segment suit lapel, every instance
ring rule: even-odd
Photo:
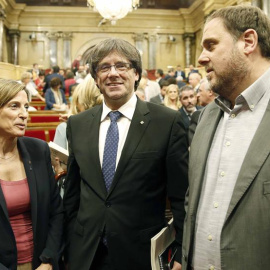
[[[24,166],[28,183],[30,193],[31,207],[31,211],[32,223],[34,235],[36,235],[37,214],[38,209],[37,208],[38,203],[37,202],[37,196],[36,177],[33,168],[31,158],[21,138],[19,138],[18,141],[18,146],[20,153]]]
[[[138,99],[137,102],[136,108],[133,116],[125,143],[123,148],[119,162],[117,167],[112,185],[109,191],[108,196],[109,196],[115,187],[121,176],[130,159],[137,147],[142,137],[150,122],[150,119],[149,110],[147,106],[147,103],[143,102]]]
[[[102,111],[102,106],[95,106],[91,111],[90,116],[90,118],[88,114],[87,118],[88,117],[85,124],[86,125],[86,129],[85,134],[87,134],[86,138],[87,142],[82,144],[82,145],[86,145],[90,147],[89,151],[85,151],[85,161],[92,163],[94,168],[97,168],[97,177],[93,178],[91,175],[92,173],[90,170],[88,178],[92,180],[90,184],[93,189],[98,193],[100,197],[104,198],[107,194],[107,192],[104,181],[100,162],[99,153],[99,134],[100,122]]]
[[[266,159],[269,155],[270,151],[269,128],[270,118],[270,103],[268,106],[261,122],[256,132],[248,150],[239,173],[235,186],[229,207],[227,213],[226,218],[227,219],[237,204],[249,187],[255,178],[257,174],[261,168]]]

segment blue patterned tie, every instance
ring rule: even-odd
[[[119,134],[118,130],[117,121],[122,115],[119,111],[110,111],[109,115],[111,122],[107,132],[104,151],[103,158],[102,170],[106,188],[108,192],[109,190],[115,173],[116,163],[117,152],[119,139]]]

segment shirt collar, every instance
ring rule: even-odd
[[[270,84],[270,69],[268,69],[264,74],[251,85],[246,89],[236,98],[235,103],[236,105],[245,104],[252,112],[256,106],[267,90]],[[220,96],[218,96],[215,100],[216,104],[224,111],[228,113],[232,112],[231,111],[230,107],[231,103],[227,100],[224,98]]]
[[[134,114],[137,102],[137,98],[135,92],[130,99],[123,105],[117,110],[120,112],[121,112],[121,114],[130,120],[132,120],[133,114]],[[105,101],[103,101],[103,110],[101,118],[101,122],[105,120],[105,119],[112,110],[105,104]]]

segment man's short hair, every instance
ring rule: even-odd
[[[190,91],[190,90],[194,91],[195,96],[196,94],[196,93],[192,86],[188,85],[186,85],[182,87],[179,89],[179,98],[183,97],[182,96],[182,93],[185,91]]]
[[[231,6],[219,9],[208,16],[206,20],[206,23],[213,19],[218,18],[222,19],[225,27],[232,36],[236,42],[244,32],[248,29],[253,29],[257,32],[258,38],[258,42],[261,52],[262,56],[266,58],[270,58],[270,20],[264,12],[260,8],[253,6],[248,6],[241,5],[237,6]]]
[[[161,77],[165,74],[164,73],[162,69],[157,69],[156,71]]]
[[[61,79],[59,77],[55,77],[51,79],[50,84],[50,85],[52,88],[57,86],[60,85],[61,85]]]
[[[111,38],[104,40],[99,43],[91,49],[91,57],[87,60],[90,64],[89,69],[90,67],[90,72],[93,78],[95,79],[97,78],[97,74],[96,70],[99,63],[104,58],[111,53],[115,52],[125,57],[131,63],[133,68],[135,69],[139,76],[139,77],[138,81],[135,81],[135,83],[134,87],[136,91],[136,89],[141,79],[142,71],[142,65],[141,56],[138,50],[131,44],[127,41],[122,39],[116,38]]]
[[[159,83],[161,89],[166,86],[169,86],[169,82],[166,80],[161,80]]]
[[[58,73],[60,69],[59,66],[55,65],[57,66],[54,66],[52,67],[53,71],[53,73]]]

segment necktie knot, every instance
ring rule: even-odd
[[[109,114],[109,115],[111,122],[117,122],[117,120],[123,115],[118,111],[111,111]]]

